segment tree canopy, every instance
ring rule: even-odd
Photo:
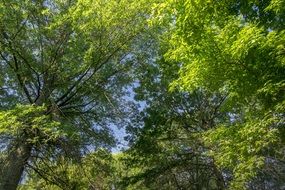
[[[251,189],[281,189],[285,186],[284,163],[285,83],[285,0],[279,0],[147,0],[52,0],[16,1],[1,0],[0,5],[0,172],[0,189],[166,189]],[[114,128],[123,129],[128,133],[125,139],[129,145],[119,153],[112,153],[110,149],[118,144]]]

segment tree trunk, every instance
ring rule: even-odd
[[[18,142],[12,146],[11,145],[11,150],[9,151],[8,156],[4,163],[4,167],[2,169],[1,175],[0,190],[16,190],[17,187],[21,179],[21,177],[23,173],[25,165],[31,154],[32,146],[29,144],[24,142],[20,143]]]
[[[215,164],[214,162],[213,165],[214,173],[217,179],[217,182],[218,190],[222,190],[225,189],[225,183],[224,178],[222,174],[219,170]]]

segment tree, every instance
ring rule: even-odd
[[[207,149],[202,140],[201,133],[215,127],[216,123],[224,122],[230,118],[225,114],[219,111],[219,107],[221,107],[226,97],[216,94],[215,96],[200,89],[192,93],[175,91],[169,92],[169,85],[178,75],[179,63],[169,63],[159,56],[155,62],[142,65],[137,74],[139,83],[135,91],[137,101],[145,101],[146,106],[138,116],[137,120],[133,121],[133,125],[137,124],[138,128],[130,127],[129,129],[131,133],[130,139],[131,145],[130,149],[124,152],[126,168],[133,169],[135,172],[130,172],[123,177],[123,181],[128,188],[134,185],[140,188],[155,189],[224,189],[226,182],[224,180],[221,172],[217,167],[213,159],[205,154]]]
[[[1,169],[0,188],[10,190],[16,188],[26,167],[34,168],[40,159],[55,160],[60,159],[62,155],[72,158],[81,156],[87,147],[94,149],[103,146],[108,147],[115,143],[108,127],[112,123],[124,123],[121,119],[126,112],[123,96],[125,86],[131,82],[132,73],[130,71],[134,62],[135,53],[131,51],[133,43],[143,31],[147,30],[145,23],[149,2],[142,1],[138,2],[126,0],[120,1],[106,1],[80,0],[76,1],[46,0],[39,0],[35,1],[0,1],[0,44],[1,102],[0,125],[2,149],[4,156]]]
[[[264,165],[268,164],[268,159],[277,163],[283,158],[277,155],[284,148],[282,131],[284,126],[284,75],[285,71],[284,62],[284,17],[285,13],[283,0],[249,1],[196,1],[184,0],[180,1],[170,0],[163,3],[157,4],[156,15],[153,22],[158,22],[167,28],[163,38],[168,44],[169,49],[165,55],[166,59],[182,63],[178,79],[172,83],[172,88],[179,88],[183,91],[192,92],[201,88],[213,93],[228,94],[225,102],[221,109],[226,110],[232,118],[230,123],[222,123],[214,129],[205,133],[204,140],[213,149],[210,153],[221,167],[232,171],[234,178],[231,187],[235,189],[244,189],[248,187],[248,183]]]
[[[108,190],[114,188],[116,184],[116,180],[115,176],[117,175],[116,161],[112,154],[108,150],[100,149],[95,152],[88,154],[84,155],[84,156],[79,163],[75,162],[69,162],[69,160],[63,157],[55,163],[53,160],[51,165],[50,163],[51,169],[41,162],[37,163],[42,165],[39,168],[43,171],[34,170],[30,170],[31,174],[27,181],[18,188],[22,190],[37,189],[51,189],[49,190],[58,189],[93,189]],[[45,177],[37,175],[45,172]]]

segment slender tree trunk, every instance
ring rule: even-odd
[[[214,162],[213,165],[214,173],[217,179],[217,182],[218,190],[222,190],[225,189],[225,183],[224,178],[222,174],[219,170],[215,164]]]
[[[4,163],[4,167],[2,169],[0,180],[1,180],[0,185],[0,190],[16,190],[17,187],[21,179],[24,169],[25,165],[31,154],[32,147],[30,144],[23,142],[22,143],[18,142],[19,143],[14,144],[14,146],[11,146],[11,150],[9,151],[8,156]]]

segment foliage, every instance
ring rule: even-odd
[[[123,97],[126,93],[126,88],[132,81],[133,74],[132,70],[136,62],[135,44],[141,43],[139,38],[147,29],[146,17],[149,12],[149,1],[142,1],[138,2],[129,0],[117,1],[74,0],[68,1],[55,0],[47,1],[43,0],[35,1],[5,1],[0,2],[0,73],[1,77],[0,82],[1,87],[0,91],[1,117],[1,132],[9,135],[9,139],[0,137],[7,149],[5,153],[7,157],[6,169],[3,169],[3,186],[12,185],[8,188],[14,189],[23,173],[23,169],[33,168],[35,170],[42,166],[37,164],[39,160],[54,165],[48,161],[59,162],[62,156],[79,159],[85,154],[86,149],[96,150],[101,147],[111,148],[115,143],[110,126],[123,127],[128,121],[127,116],[131,114],[133,108],[131,103]],[[23,150],[22,145],[26,145]]]
[[[143,65],[138,75],[139,84],[135,90],[137,92],[135,99],[146,102],[146,107],[138,116],[137,120],[133,121],[134,124],[141,122],[141,126],[130,128],[131,136],[130,141],[133,142],[130,149],[125,152],[124,164],[130,169],[135,170],[123,177],[123,181],[127,187],[135,185],[141,188],[154,189],[199,189],[203,188],[210,189],[221,189],[225,185],[220,172],[217,168],[211,157],[205,155],[206,148],[203,144],[200,132],[210,129],[214,126],[216,122],[227,120],[226,116],[218,110],[224,100],[224,96],[214,96],[201,89],[191,93],[175,91],[169,92],[168,88],[171,81],[178,76],[176,71],[179,69],[179,64],[170,64],[163,59],[159,59],[153,64]]]
[[[15,189],[23,176],[23,184],[19,185],[20,189],[205,189],[280,189],[284,184],[284,169],[285,80],[285,0],[142,0],[138,1],[130,0],[39,0],[35,1],[21,0],[2,0],[0,7],[0,189]],[[129,149],[119,154],[110,154],[110,148],[116,144],[111,129],[115,127],[127,127]]]
[[[244,187],[244,182],[247,181],[256,175],[256,173],[264,164],[265,160],[264,153],[269,151],[275,146],[278,140],[276,137],[277,129],[270,130],[275,121],[269,116],[260,121],[254,121],[250,120],[244,124],[235,124],[237,125],[219,127],[206,133],[204,139],[207,144],[211,146],[211,150],[210,154],[220,166],[225,167],[234,171],[234,180],[231,188],[236,189]]]
[[[60,137],[62,138],[70,136],[72,131],[66,126],[61,124],[57,121],[54,121],[50,115],[45,114],[47,109],[45,106],[25,105],[17,105],[14,109],[10,110],[0,111],[0,134],[4,139],[4,137],[13,139],[14,138],[20,138],[17,136],[23,132],[29,136],[26,140],[28,143],[37,145],[44,145],[56,140]],[[37,135],[33,134],[37,133]]]
[[[284,122],[284,109],[280,107],[284,104],[284,75],[285,71],[284,62],[284,10],[282,6],[285,1],[194,1],[186,0],[180,1],[170,0],[157,5],[152,23],[166,25],[168,29],[162,42],[170,44],[165,58],[171,61],[180,62],[182,66],[179,72],[179,78],[172,83],[171,88],[178,88],[182,90],[191,92],[197,89],[202,88],[214,93],[229,94],[222,109],[227,110],[232,118],[230,122],[225,123],[207,133],[205,139],[210,148],[217,147],[212,153],[222,167],[230,167],[234,173],[235,179],[232,186],[233,190],[246,188],[245,184],[264,164],[264,158],[270,155],[265,151],[272,148],[272,143],[279,143],[283,137],[281,133]],[[275,154],[282,150],[276,147]]]
[[[45,163],[38,163],[42,165],[40,168],[50,175],[46,178],[42,178],[39,174],[43,173],[37,170],[32,172],[31,176],[19,189],[23,190],[36,189],[44,189],[48,190],[57,189],[100,189],[105,190],[111,189],[115,184],[114,178],[116,170],[115,165],[115,160],[109,152],[103,149],[101,149],[93,153],[87,154],[78,164],[78,162],[67,160],[67,158],[62,157],[57,163],[53,163],[52,168],[48,168],[51,167],[43,164]]]

